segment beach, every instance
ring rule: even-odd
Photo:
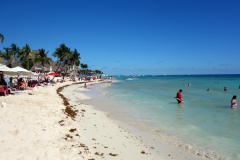
[[[208,159],[203,156],[191,153],[185,150],[171,145],[165,142],[158,140],[146,133],[141,131],[134,127],[122,122],[111,119],[108,114],[88,104],[81,103],[81,100],[91,99],[80,91],[86,90],[81,82],[65,82],[59,83],[53,86],[44,87],[40,87],[31,95],[27,93],[21,93],[5,97],[1,97],[1,102],[7,102],[7,107],[0,107],[0,121],[1,125],[0,136],[0,159],[73,159],[120,159],[128,160],[137,159],[157,159],[161,160],[168,159],[200,159]],[[97,82],[87,82],[89,88]]]

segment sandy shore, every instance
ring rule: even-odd
[[[193,154],[163,142],[158,141],[146,134],[141,132],[135,128],[122,123],[114,121],[107,116],[107,114],[89,105],[76,102],[82,99],[88,99],[89,97],[76,91],[84,90],[83,85],[71,82],[65,82],[52,86],[44,87],[40,87],[35,91],[33,95],[28,94],[29,91],[15,95],[11,95],[6,97],[0,97],[1,101],[8,103],[6,108],[0,107],[0,160],[11,159],[45,159],[54,160],[59,159],[68,160],[81,159],[108,159],[125,160],[154,159],[165,160],[175,159],[179,160],[184,159],[207,159]],[[87,85],[93,84],[97,82],[91,82]]]

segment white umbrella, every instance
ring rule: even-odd
[[[10,68],[5,65],[0,64],[0,72],[1,70],[4,74],[11,75],[15,75],[20,74],[18,72]]]
[[[15,71],[19,72],[20,75],[27,76],[32,75],[32,72],[29,71],[25,69],[18,66],[14,68],[11,68]]]

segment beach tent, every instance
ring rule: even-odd
[[[1,70],[4,74],[11,75],[18,75],[19,73],[17,71],[13,70],[5,65],[0,64],[0,72]]]
[[[32,72],[29,71],[25,69],[18,66],[11,69],[20,73],[19,74],[24,76],[28,76],[32,75]]]

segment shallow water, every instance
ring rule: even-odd
[[[157,136],[163,137],[168,140],[171,139],[171,143],[180,145],[193,151],[197,151],[207,155],[213,159],[219,157],[223,157],[227,159],[240,159],[240,135],[239,137],[240,129],[239,109],[230,109],[230,102],[233,95],[238,95],[240,92],[239,86],[240,82],[240,75],[196,75],[192,76],[137,76],[139,77],[124,76],[114,77],[117,81],[111,84],[106,83],[99,86],[92,86],[93,91],[89,95],[93,98],[91,104],[104,111],[107,111],[111,116]],[[177,104],[175,97],[179,89],[183,89],[182,98],[188,102],[185,104]],[[229,90],[226,92],[222,91],[225,86]],[[190,83],[194,86],[189,87],[186,83]],[[206,89],[210,89],[209,93]],[[170,139],[168,135],[172,137]]]

